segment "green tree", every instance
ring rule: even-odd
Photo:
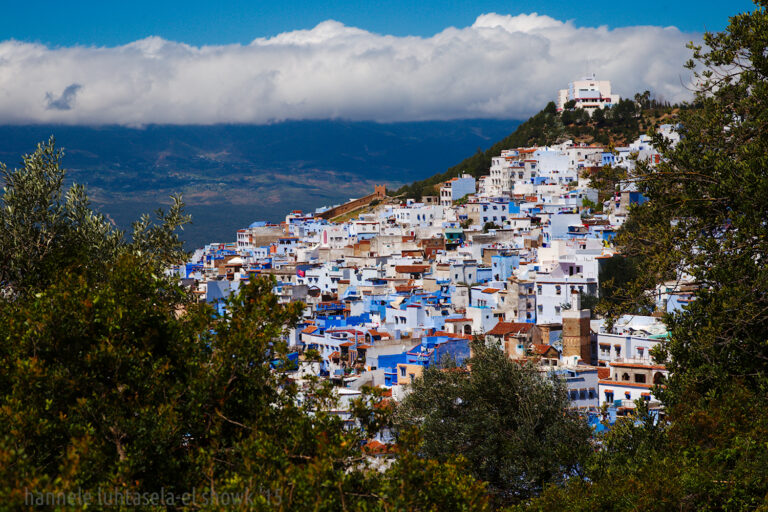
[[[591,448],[588,442],[590,430],[584,421],[568,409],[569,402],[563,381],[541,375],[533,366],[509,360],[500,349],[477,343],[473,347],[474,354],[465,367],[430,368],[412,385],[412,391],[396,410],[396,423],[401,428],[417,426],[423,436],[418,451],[430,459],[449,460],[457,455],[465,458],[472,475],[486,483],[497,504],[509,504],[535,496],[546,484],[563,482],[566,476],[580,472],[580,463]]]
[[[601,108],[596,108],[592,114],[591,119],[593,123],[597,126],[602,126],[605,122],[605,111]]]
[[[118,255],[129,252],[140,252],[150,256],[151,262],[159,267],[181,261],[185,255],[176,231],[189,221],[180,197],[175,197],[168,213],[158,210],[156,223],[146,215],[133,225],[132,241],[126,241],[122,232],[113,228],[103,215],[93,212],[83,186],[74,184],[64,193],[65,170],[61,167],[62,151],[56,149],[53,137],[47,143],[39,144],[36,151],[23,157],[23,167],[12,170],[0,162],[0,173],[3,183],[3,193],[0,199],[0,264],[0,288],[7,294],[40,289],[56,280],[62,270],[75,265],[85,271],[99,273],[107,263],[116,261]]]
[[[610,165],[604,165],[604,166],[588,170],[584,176],[590,178],[590,187],[598,190],[598,203],[601,204],[608,199],[612,199],[619,189],[620,184],[627,179],[627,173],[624,168]]]
[[[768,131],[764,130],[768,112],[768,1],[759,0],[755,11],[732,17],[725,32],[704,35],[705,48],[691,45],[697,87],[694,104],[680,113],[682,140],[675,146],[654,133],[654,143],[664,157],[658,166],[639,163],[635,182],[650,201],[632,209],[629,219],[617,238],[623,254],[636,263],[636,271],[622,287],[625,300],[616,302],[615,314],[634,309],[659,282],[690,275],[698,286],[693,302],[683,310],[665,317],[670,336],[653,355],[672,371],[666,385],[655,390],[665,407],[666,416],[658,426],[647,422],[622,424],[606,438],[585,479],[573,479],[564,487],[548,489],[542,499],[531,502],[530,509],[559,511],[565,502],[569,509],[716,510],[765,510],[768,506],[768,455],[766,414],[768,382],[768,227]]]
[[[634,290],[648,290],[662,280],[688,274],[699,286],[694,302],[684,311],[666,319],[672,335],[662,356],[668,359],[673,374],[666,398],[670,405],[686,398],[691,386],[704,393],[716,388],[720,382],[726,385],[735,377],[758,381],[765,379],[768,359],[768,267],[764,264],[768,251],[768,170],[765,157],[768,152],[768,132],[763,128],[768,112],[768,67],[765,56],[768,45],[768,17],[763,0],[754,12],[733,17],[726,32],[705,35],[706,50],[692,45],[695,59],[698,63],[696,107],[680,114],[682,140],[674,147],[657,134],[653,140],[665,157],[658,166],[640,163],[635,181],[650,201],[632,210],[631,221],[617,239],[625,254],[636,257],[640,266]]]

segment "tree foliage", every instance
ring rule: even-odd
[[[681,114],[681,140],[675,147],[657,134],[653,139],[665,158],[655,168],[641,161],[635,181],[649,201],[633,210],[629,222],[617,239],[624,253],[637,258],[640,266],[633,290],[648,290],[660,281],[689,274],[699,287],[693,303],[683,312],[666,319],[672,335],[664,353],[674,374],[666,399],[671,406],[684,398],[690,387],[705,393],[737,377],[756,381],[766,378],[768,355],[768,235],[768,132],[765,128],[768,117],[768,67],[765,56],[768,45],[768,18],[763,1],[754,12],[733,17],[726,32],[705,35],[706,50],[692,45],[699,66],[695,108]]]
[[[672,370],[665,387],[654,390],[665,406],[666,416],[659,424],[648,420],[623,422],[603,439],[603,448],[589,464],[586,479],[572,479],[566,486],[548,489],[541,499],[531,502],[528,508],[539,510],[635,509],[640,510],[765,510],[768,506],[768,454],[766,413],[768,385],[768,185],[768,24],[767,1],[759,0],[755,11],[732,17],[726,31],[704,35],[705,47],[691,45],[694,57],[688,66],[697,70],[694,107],[680,112],[682,140],[674,146],[655,133],[652,140],[664,157],[658,166],[640,162],[635,181],[649,201],[632,209],[627,223],[616,238],[622,251],[637,267],[622,287],[624,301],[615,301],[614,315],[629,311],[648,299],[648,291],[663,281],[689,276],[697,286],[693,300],[685,309],[664,317],[670,334],[653,356]]]
[[[398,408],[395,419],[400,428],[418,427],[422,437],[418,451],[431,459],[448,460],[456,456],[464,457],[472,474],[487,484],[498,505],[512,503],[535,496],[546,484],[562,482],[566,477],[579,471],[579,464],[589,450],[589,428],[583,420],[568,410],[569,401],[562,381],[542,375],[531,365],[522,365],[507,358],[500,349],[476,343],[473,347],[473,354],[466,367],[430,368],[413,385],[412,391]]]
[[[83,270],[99,273],[106,263],[115,262],[119,254],[145,252],[157,267],[181,261],[185,254],[176,231],[189,221],[180,197],[174,197],[172,205],[167,213],[157,210],[157,222],[145,215],[134,225],[132,240],[127,242],[122,232],[114,228],[103,215],[93,212],[83,186],[74,184],[64,193],[65,171],[61,165],[62,151],[56,149],[53,137],[46,143],[41,143],[33,153],[23,156],[23,167],[12,170],[0,162],[0,174],[4,183],[0,206],[0,260],[4,261],[0,268],[0,288],[7,294],[39,289],[55,281],[61,270],[75,266]]]

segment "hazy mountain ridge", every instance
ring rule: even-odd
[[[71,180],[86,184],[94,204],[120,226],[125,227],[140,214],[167,203],[169,194],[181,191],[193,216],[193,224],[183,236],[191,246],[234,239],[234,230],[258,219],[278,221],[291,209],[298,208],[307,210],[364,195],[377,183],[385,183],[391,188],[433,175],[481,148],[486,148],[514,130],[520,122],[512,120],[459,120],[382,124],[371,122],[325,121],[296,121],[265,125],[229,125],[195,126],[153,125],[142,128],[57,126],[50,125],[0,126],[0,160],[10,167],[18,166],[22,154],[31,152],[37,143],[53,135],[65,153],[64,162]]]

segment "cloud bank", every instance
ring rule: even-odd
[[[491,13],[479,16],[470,28],[449,28],[429,38],[381,35],[327,20],[310,30],[298,30],[255,40],[248,45],[194,46],[151,37],[118,47],[53,47],[11,40],[0,43],[0,124],[40,123],[141,125],[152,124],[266,123],[288,119],[342,118],[351,120],[402,121],[489,117],[494,118],[523,118],[540,109],[571,81],[590,71],[613,82],[614,92],[629,96],[646,89],[670,101],[688,100],[690,94],[683,85],[690,79],[681,65],[691,56],[684,43],[699,37],[671,27],[640,26],[614,29],[582,27],[537,14],[510,16]]]

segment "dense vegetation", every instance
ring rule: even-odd
[[[442,369],[430,368],[413,385],[413,390],[397,408],[397,424],[401,427],[417,427],[421,434],[420,454],[439,461],[446,461],[458,454],[467,460],[468,468],[475,477],[486,483],[496,506],[519,502],[539,494],[546,485],[563,483],[569,476],[580,473],[580,465],[591,450],[589,426],[576,413],[568,410],[569,400],[564,381],[543,377],[531,363],[523,365],[509,359],[500,348],[476,343],[473,347],[473,356],[466,364],[472,371],[447,364]]]
[[[638,265],[622,286],[623,301],[614,301],[615,315],[649,303],[647,291],[661,281],[689,275],[698,286],[694,301],[681,312],[664,317],[671,335],[654,355],[672,371],[665,388],[656,390],[665,406],[666,418],[658,423],[641,414],[641,423],[622,422],[603,441],[604,448],[595,455],[584,479],[573,478],[563,487],[552,487],[529,507],[536,510],[625,510],[765,510],[768,506],[768,414],[768,264],[768,129],[768,17],[765,0],[760,0],[756,11],[732,18],[726,32],[705,35],[705,47],[692,46],[694,57],[688,67],[697,69],[696,107],[680,113],[682,141],[674,147],[657,135],[654,142],[665,157],[659,166],[639,165],[635,181],[649,201],[633,209],[629,220],[616,239],[622,251]]]

